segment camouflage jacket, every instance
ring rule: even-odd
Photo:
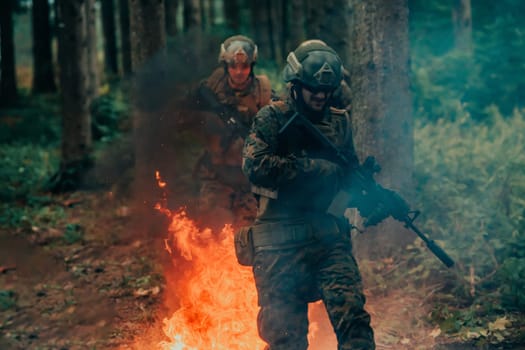
[[[279,134],[281,128],[296,110],[294,102],[277,102],[260,110],[257,114],[243,149],[243,171],[254,186],[254,192],[261,195],[259,219],[276,219],[303,216],[310,212],[325,211],[341,185],[342,170],[328,159],[322,146],[315,143],[307,133],[298,125],[291,125],[285,133]],[[309,118],[332,142],[347,153],[355,155],[352,136],[350,117],[346,111],[329,107],[315,119]]]
[[[201,109],[209,112],[204,120],[203,125],[205,136],[205,151],[196,164],[195,172],[202,178],[218,178],[223,182],[229,182],[233,185],[240,182],[245,181],[241,171],[241,155],[244,139],[258,110],[262,107],[270,103],[271,93],[270,81],[266,76],[262,75],[253,76],[253,81],[245,90],[235,91],[228,85],[228,77],[223,68],[217,68],[210,77],[201,83],[199,96],[197,102]]]

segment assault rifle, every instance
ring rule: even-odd
[[[212,90],[205,85],[201,85],[198,90],[199,97],[202,97],[207,107],[209,107],[211,111],[218,115],[218,116],[231,132],[231,137],[240,136],[244,138],[249,133],[249,128],[244,125],[242,121],[238,120],[237,111],[234,107],[220,103]]]
[[[343,167],[348,175],[347,182],[353,190],[342,190],[336,195],[327,212],[337,216],[342,216],[347,208],[356,206],[365,218],[365,226],[370,226],[378,223],[383,219],[390,216],[403,223],[406,228],[412,230],[421,238],[432,253],[446,266],[451,268],[454,264],[454,260],[439,246],[419,230],[414,224],[415,219],[419,216],[419,211],[411,211],[406,201],[398,194],[392,190],[383,187],[375,181],[374,174],[381,170],[373,157],[368,157],[361,166],[356,157],[342,151],[313,124],[301,114],[295,112],[281,128],[279,134],[285,133],[292,123],[297,124],[308,132],[328,153],[328,158]]]

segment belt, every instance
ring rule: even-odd
[[[252,226],[252,234],[254,247],[258,248],[274,246],[278,246],[280,247],[289,245],[294,246],[309,243],[315,240],[315,235],[312,226],[306,223],[270,223],[266,224],[257,224]]]

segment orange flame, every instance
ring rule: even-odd
[[[232,225],[226,224],[219,236],[214,236],[209,228],[199,229],[182,208],[175,212],[168,210],[166,194],[163,193],[162,199],[154,208],[171,219],[168,231],[168,237],[165,241],[165,248],[173,258],[173,263],[176,268],[178,264],[184,264],[184,268],[177,269],[182,276],[178,276],[175,290],[170,290],[178,300],[180,306],[169,319],[165,317],[163,331],[170,340],[160,342],[159,347],[164,350],[263,350],[266,344],[259,338],[256,326],[258,307],[254,278],[250,268],[239,265],[235,256]],[[311,350],[336,348],[335,337],[331,330],[320,331],[319,326],[330,324],[321,302],[313,304],[313,318],[310,323],[308,338]],[[165,189],[166,185],[157,170],[155,175],[159,188]]]
[[[155,207],[172,219],[168,231],[169,235],[165,242],[166,248],[173,256],[174,265],[184,263],[184,268],[177,280],[181,281],[173,292],[178,299],[180,306],[169,319],[164,319],[163,331],[170,340],[159,343],[161,349],[170,350],[200,350],[204,349],[225,350],[255,350],[264,348],[264,343],[258,336],[256,326],[257,310],[257,297],[252,273],[250,268],[239,266],[235,256],[233,238],[233,230],[231,225],[226,225],[218,237],[214,237],[210,229],[200,230],[182,209],[174,213],[166,209],[163,202]],[[164,183],[157,172],[156,177],[159,184]]]

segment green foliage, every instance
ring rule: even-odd
[[[0,144],[8,144],[10,143],[43,145],[56,145],[60,142],[61,126],[61,118],[59,108],[58,96],[52,95],[35,96],[23,95],[20,99],[19,105],[8,109],[4,109],[0,110]]]
[[[524,152],[525,136],[520,130],[525,130],[525,116],[517,111],[511,116],[505,118],[493,107],[490,119],[483,123],[472,120],[468,114],[455,121],[419,122],[415,132],[416,148],[416,178],[419,207],[423,209],[421,226],[430,231],[433,235],[457,262],[460,277],[450,289],[456,296],[456,303],[476,303],[483,308],[485,304],[511,310],[524,306],[524,269],[517,266],[524,266],[524,223],[523,210],[525,194],[525,156]],[[501,293],[502,300],[492,297]]]
[[[3,185],[0,188],[0,199],[3,201],[10,201],[19,198],[24,198],[39,191],[53,172],[55,172],[58,166],[58,155],[54,149],[46,147],[28,144],[24,145],[20,144],[14,145],[4,145],[0,144],[0,159],[2,159],[2,167],[0,167],[0,181]]]
[[[8,290],[0,290],[0,311],[4,311],[15,306],[16,306],[15,292]]]
[[[112,140],[123,131],[124,131],[129,127],[130,111],[130,107],[127,100],[125,98],[121,88],[115,88],[101,95],[93,101],[91,105],[92,125],[92,132],[94,140],[103,142],[107,142]]]
[[[66,228],[63,236],[64,240],[67,244],[72,244],[78,242],[82,240],[84,235],[84,231],[81,225],[71,223],[66,225]]]
[[[525,82],[522,78],[525,74],[525,6],[523,1],[507,0],[498,3],[486,2],[472,2],[472,28],[473,52],[461,52],[454,49],[454,32],[451,18],[453,5],[452,1],[427,1],[423,2],[412,0],[409,4],[411,13],[410,20],[410,31],[414,101],[418,116],[434,120],[440,118],[452,119],[464,115],[463,111],[468,112],[475,120],[490,119],[490,106],[495,105],[506,115],[510,115],[515,107],[525,107]]]

